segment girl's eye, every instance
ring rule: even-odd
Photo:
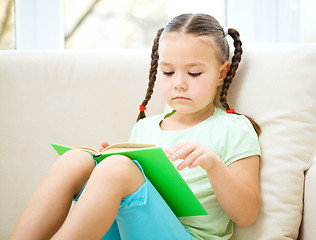
[[[190,76],[194,78],[199,76],[203,73],[200,72],[198,73],[188,73]]]
[[[171,76],[175,73],[173,72],[163,72],[164,75],[169,76]]]

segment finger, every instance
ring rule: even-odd
[[[192,162],[188,167],[190,168],[194,168],[199,166],[203,163],[205,162],[205,156],[203,155],[201,155],[195,159],[196,160]]]
[[[164,150],[164,151],[166,155],[170,160],[174,161],[177,159],[175,158],[177,157],[173,156],[175,152],[177,152],[184,144],[185,143],[181,143],[176,145],[175,146],[168,150]]]
[[[181,170],[187,167],[195,166],[194,163],[202,156],[202,152],[197,149],[195,149],[195,150],[191,152],[177,168],[179,170]]]
[[[196,146],[194,144],[186,143],[187,144],[182,144],[177,150],[173,152],[170,158],[170,160],[174,161],[178,159],[186,159],[189,155],[190,154],[196,149]]]
[[[105,148],[109,146],[109,143],[105,141],[104,140],[101,144],[102,147]]]
[[[176,145],[172,148],[168,150],[168,153],[172,155],[188,143],[186,142],[182,142]]]
[[[100,153],[103,149],[104,149],[109,146],[109,143],[105,141],[104,140],[101,144],[101,146],[99,150]]]
[[[167,157],[168,158],[170,158],[171,154],[169,150],[163,150],[165,154]]]

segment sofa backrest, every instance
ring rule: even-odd
[[[7,239],[27,202],[52,164],[58,156],[49,143],[59,143],[76,146],[88,146],[99,149],[101,141],[107,140],[111,143],[128,141],[131,128],[136,121],[139,107],[145,95],[148,81],[148,71],[150,63],[150,52],[146,50],[84,51],[0,51],[0,150],[1,154],[0,169],[0,203],[0,239]],[[159,98],[159,94],[155,94],[148,107],[148,114],[161,113],[164,108],[164,103]]]
[[[236,111],[253,117],[258,122],[262,129],[260,140],[263,156],[261,160],[260,180],[261,200],[261,209],[257,221],[251,226],[246,228],[236,227],[233,239],[254,239],[258,240],[277,239],[297,239],[302,217],[304,182],[304,173],[309,168],[316,153],[316,96],[315,92],[316,86],[316,44],[244,44],[244,51],[240,68],[229,92],[228,101]]]
[[[0,109],[1,113],[0,126],[1,137],[0,186],[1,201],[0,208],[0,238],[7,239],[27,202],[57,156],[49,144],[53,142],[75,145],[90,146],[98,148],[101,141],[107,140],[111,143],[128,140],[129,132],[135,121],[138,113],[138,108],[145,94],[151,52],[134,50],[92,51],[77,51],[52,51],[40,52],[0,51]],[[304,179],[304,172],[308,169],[315,154],[316,137],[316,95],[314,91],[316,87],[316,44],[280,45],[258,44],[244,44],[244,52],[240,67],[228,93],[228,103],[239,112],[251,116],[260,124],[262,131],[260,142],[262,149],[260,180],[261,186],[262,204],[258,220],[248,228],[236,227],[233,239],[296,239],[302,218]],[[153,99],[148,106],[148,116],[163,111],[164,103],[156,93]],[[158,85],[154,92],[159,92]]]

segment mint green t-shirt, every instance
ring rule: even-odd
[[[213,115],[204,121],[190,128],[176,131],[163,131],[160,127],[160,123],[164,118],[166,114],[161,114],[143,119],[137,122],[132,131],[130,142],[149,144],[154,144],[165,149],[169,149],[181,142],[189,140],[196,141],[209,148],[215,153],[228,165],[240,159],[254,155],[261,155],[258,138],[252,125],[248,119],[242,115],[228,114],[223,110],[216,107]],[[205,216],[181,217],[179,219],[183,226],[190,232],[194,239],[212,240],[217,239],[229,239],[233,231],[233,223],[224,212],[217,200],[205,170],[200,167],[190,169],[188,168],[178,171],[209,214]],[[176,168],[183,160],[178,160],[173,163]]]

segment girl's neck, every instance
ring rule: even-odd
[[[185,114],[176,112],[169,117],[165,118],[160,124],[161,129],[165,131],[170,131],[181,130],[185,129],[190,128],[204,121],[214,114],[215,110],[214,104],[212,110],[208,109],[208,111],[200,111],[199,113]]]

